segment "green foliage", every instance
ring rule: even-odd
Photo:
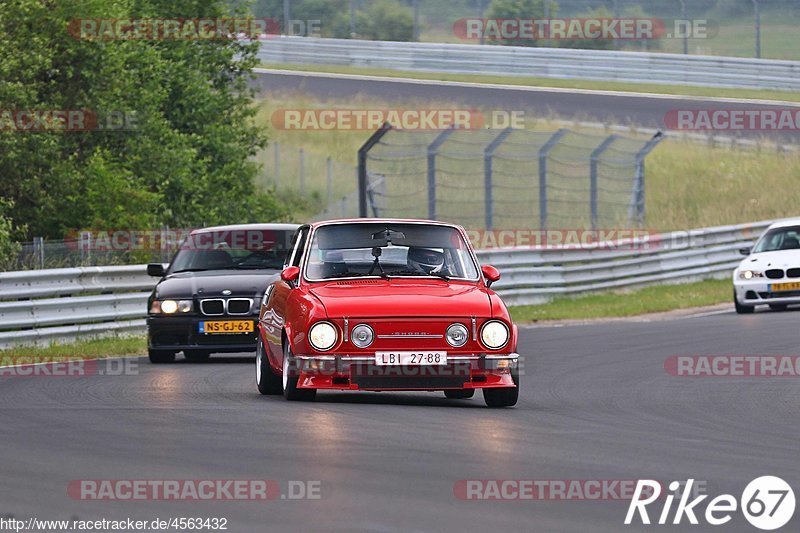
[[[8,215],[8,213],[13,205],[11,200],[0,198],[0,270],[7,270],[15,261],[21,246],[15,240],[19,232]]]
[[[258,169],[251,159],[266,142],[262,128],[255,124],[251,93],[247,85],[250,68],[256,64],[256,44],[233,40],[171,41],[125,40],[79,40],[67,33],[68,22],[81,18],[193,18],[244,17],[244,12],[232,11],[226,0],[61,0],[52,3],[39,0],[6,0],[0,6],[0,110],[61,110],[88,109],[102,117],[121,112],[131,119],[128,129],[72,132],[40,132],[0,131],[0,191],[11,201],[10,214],[16,226],[27,226],[27,235],[58,239],[71,230],[98,227],[147,228],[162,224],[177,227],[272,220],[286,215],[271,195],[254,192],[253,179]]]
[[[372,40],[401,41],[411,41],[413,37],[413,14],[411,9],[395,0],[375,0],[370,2],[362,9],[356,11],[355,27],[356,31],[354,38]],[[339,38],[351,37],[350,32],[350,13],[348,8],[340,11],[333,21],[333,36]]]
[[[546,15],[553,18],[557,16],[558,8],[558,3],[553,0],[492,0],[487,13],[486,18],[493,19],[544,19]],[[526,46],[541,46],[540,40],[527,39],[509,39],[498,41],[503,45]],[[548,2],[549,8],[546,13],[545,6],[545,2]]]

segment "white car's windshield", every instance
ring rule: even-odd
[[[768,231],[761,239],[756,246],[753,253],[765,252],[783,250],[796,250],[800,249],[800,226],[792,226],[788,227],[776,228]]]
[[[306,279],[313,281],[338,278],[367,276],[400,277],[412,276],[466,279],[476,281],[478,277],[478,271],[467,244],[458,230],[452,227],[440,225],[404,223],[345,223],[320,227],[315,231],[306,266]]]

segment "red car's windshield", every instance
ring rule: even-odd
[[[448,279],[464,279],[478,281],[478,270],[468,246],[459,230],[450,226],[414,223],[345,223],[322,226],[315,231],[306,266],[306,279],[313,281],[338,278],[369,276],[395,277],[432,276]]]

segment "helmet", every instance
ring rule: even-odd
[[[441,267],[444,262],[444,255],[442,252],[430,249],[417,247],[411,247],[408,249],[407,262],[409,269],[416,271],[422,272],[427,274]]]

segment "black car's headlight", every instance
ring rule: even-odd
[[[193,305],[192,300],[178,300],[167,299],[163,300],[153,300],[150,307],[150,314],[165,314],[170,315],[188,313],[192,311]]]

